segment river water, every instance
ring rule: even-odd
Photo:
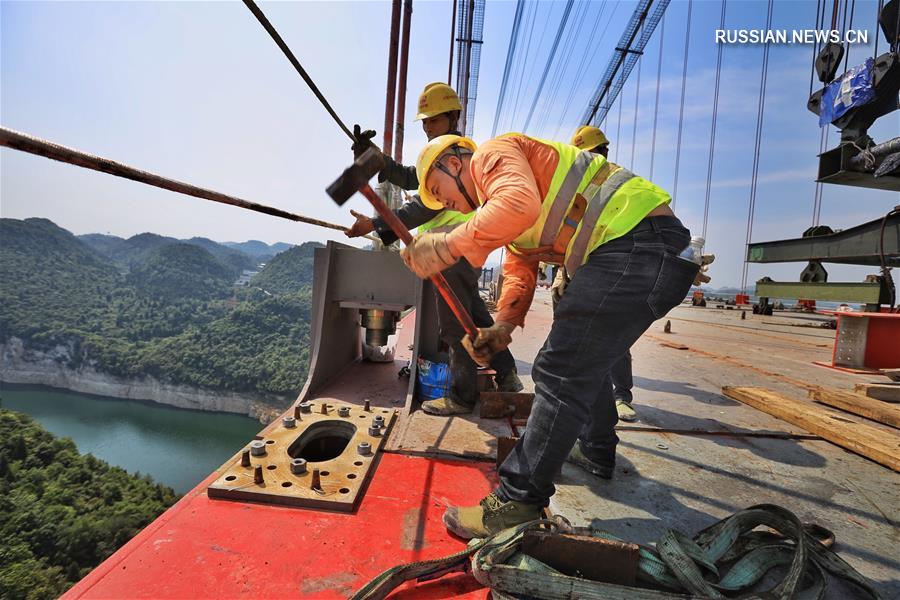
[[[157,481],[170,486],[178,493],[189,491],[252,439],[263,426],[256,420],[241,415],[180,409],[150,402],[96,397],[65,391],[3,384],[0,392],[2,407],[30,415],[46,429],[59,437],[71,437],[82,454],[88,453],[133,473],[149,474]]]

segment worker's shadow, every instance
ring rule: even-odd
[[[666,429],[697,431],[699,435],[677,434],[729,448],[748,451],[759,457],[769,461],[798,466],[815,468],[824,466],[828,463],[824,457],[803,445],[804,440],[791,438],[784,430],[750,429],[707,417],[701,418],[686,414],[674,412],[656,406],[636,404],[641,424]],[[802,432],[803,437],[809,437],[806,432]],[[769,433],[773,437],[762,437]]]
[[[660,539],[667,529],[678,530],[692,537],[698,532],[725,517],[756,504],[773,503],[794,511],[802,518],[810,514],[826,518],[821,509],[878,522],[883,519],[882,515],[835,501],[830,496],[808,488],[809,478],[804,478],[808,486],[801,489],[788,480],[768,479],[746,474],[737,469],[731,470],[677,455],[669,451],[621,442],[613,480],[600,479],[571,464],[566,464],[557,480],[557,498],[551,501],[551,510],[576,520],[575,525],[586,525],[586,519],[592,528],[610,533],[624,540],[650,546]],[[869,562],[880,564],[891,569],[900,569],[897,559],[838,539],[837,549]],[[642,464],[641,470],[624,454],[630,454]],[[572,514],[569,509],[576,506],[579,514]],[[896,582],[886,582],[886,586],[892,589]],[[602,515],[616,515],[603,519]]]
[[[736,406],[742,404],[718,393],[705,391],[696,387],[692,384],[683,382],[651,379],[634,375],[633,380],[637,389],[668,394],[672,394],[684,396],[692,399],[702,404],[720,406]]]

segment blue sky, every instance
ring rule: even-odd
[[[348,208],[367,209],[361,196],[339,209],[322,191],[352,159],[347,140],[241,2],[2,2],[0,6],[2,37],[0,68],[0,119],[3,125],[202,186],[334,222],[350,223]],[[292,223],[187,197],[4,149],[1,153],[0,211],[4,217],[45,216],[76,233],[105,232],[124,237],[147,231],[180,237],[203,236],[222,241],[253,239],[294,242],[344,238],[340,233]],[[261,6],[345,121],[381,130],[383,121],[390,2],[263,2]],[[798,236],[811,222],[819,131],[816,117],[806,110],[812,47],[786,44],[771,50],[753,241]],[[736,285],[740,281],[750,184],[762,46],[728,45],[724,54],[707,249],[717,254],[713,285]],[[576,2],[527,134],[567,139],[576,127],[636,2]],[[676,212],[698,234],[702,224],[720,2],[694,1]],[[637,69],[624,88],[621,122],[616,104],[603,126],[613,143],[612,158],[647,177],[660,38],[658,28],[643,59],[636,116]],[[672,0],[667,13],[653,181],[672,192],[688,2]],[[509,88],[514,95],[500,115],[500,130],[522,130],[565,3],[529,3],[522,29],[533,30],[530,45],[523,40]],[[410,120],[423,85],[446,77],[451,2],[414,3],[407,111]],[[490,137],[516,3],[488,1],[475,125],[476,141]],[[877,218],[900,200],[896,194],[825,185],[821,222],[838,228]],[[773,28],[813,28],[816,2],[775,3]],[[729,1],[726,28],[762,28],[765,23],[765,1]],[[851,66],[872,53],[876,1],[857,0],[853,27],[869,30],[870,45],[851,47]],[[805,265],[764,265],[750,267],[749,281],[766,274],[780,280],[794,280]],[[408,123],[403,155],[411,163],[425,138],[417,123]],[[895,112],[869,131],[878,142],[898,134],[900,123]],[[832,280],[861,280],[872,268],[829,266]]]

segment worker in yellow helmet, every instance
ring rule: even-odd
[[[636,420],[637,414],[632,405],[633,399],[633,386],[632,357],[630,349],[613,366],[610,371],[610,376],[616,408],[619,420],[631,422]],[[572,137],[571,144],[583,150],[598,154],[608,158],[610,143],[608,139],[600,128],[593,126],[580,126]],[[557,272],[552,285],[552,297],[555,308],[564,291],[569,279],[564,267]]]
[[[425,401],[422,405],[423,411],[437,415],[448,415],[470,413],[474,407],[478,396],[477,381],[477,366],[462,346],[464,331],[447,304],[439,294],[435,293],[441,340],[448,345],[450,376],[450,385],[446,396]],[[456,92],[447,84],[437,82],[426,85],[419,98],[416,120],[422,121],[423,130],[429,140],[448,134],[460,135],[457,129],[462,106]],[[474,213],[466,214],[441,207],[425,207],[416,196],[394,212],[409,229],[418,228],[419,233],[449,232],[472,217]],[[481,270],[463,260],[444,271],[444,277],[479,327],[493,326],[493,320],[478,292],[478,286]],[[517,375],[514,356],[508,350],[496,355],[489,365],[496,373],[496,384],[501,391],[518,392],[524,388]],[[349,237],[357,237],[375,231],[386,246],[398,240],[383,220],[351,211],[356,220],[346,233]],[[404,189],[415,190],[419,184],[415,167],[402,165],[384,155],[386,166],[379,174],[379,182],[388,181]],[[361,132],[357,124],[354,129],[356,139],[352,148],[356,158],[372,146],[373,130]]]
[[[448,529],[464,538],[483,537],[539,517],[555,491],[553,479],[567,459],[605,478],[613,475],[618,440],[614,428],[618,419],[608,379],[610,369],[651,325],[683,300],[700,266],[679,256],[690,243],[690,233],[669,208],[670,195],[649,181],[598,155],[572,145],[509,133],[476,146],[472,140],[451,134],[430,140],[416,162],[420,196],[425,206],[444,207],[470,213],[473,200],[479,207],[474,217],[449,233],[420,234],[400,253],[409,268],[423,278],[464,259],[479,266],[495,248],[508,247],[503,266],[504,283],[494,326],[480,329],[476,339],[463,339],[468,351],[481,364],[510,344],[512,331],[523,324],[533,297],[539,261],[564,265],[572,279],[556,310],[550,332],[532,367],[535,395],[525,432],[499,469],[499,487],[475,506],[449,506],[442,518]]]

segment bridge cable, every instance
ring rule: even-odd
[[[724,45],[720,43],[717,50],[716,75],[714,89],[714,97],[710,135],[710,146],[708,164],[704,210],[702,232],[702,236],[705,240],[707,235],[711,190],[711,185],[714,161],[714,157],[717,122],[717,114],[718,110],[722,61]],[[720,30],[724,30],[725,26],[726,10],[727,0],[722,0],[722,4],[720,20]]]
[[[498,127],[500,115],[501,114],[514,58],[516,53],[516,49],[522,17],[524,10],[525,0],[518,0],[511,30],[506,59],[503,72],[491,136],[495,138]]]
[[[574,0],[568,0],[566,4],[553,42],[548,55],[547,61],[540,79],[522,131],[525,132],[528,128],[530,124],[539,100],[541,99],[541,94],[554,59],[561,39],[565,30]]]
[[[767,42],[764,46],[762,62],[755,141],[754,155],[751,180],[750,198],[748,205],[748,214],[745,247],[750,243],[752,236],[759,168],[761,143],[764,116],[765,96],[769,58],[770,43]],[[741,289],[745,294],[749,265],[745,256],[742,275]],[[773,11],[773,0],[768,0],[768,8],[766,30],[771,30]]]
[[[684,63],[683,67],[679,117],[676,147],[675,172],[671,204],[674,206],[677,200],[677,193],[680,168],[681,144],[682,140],[684,108],[686,88],[686,81],[688,65],[690,35],[692,19],[692,8],[693,0],[689,0],[687,11],[687,24],[685,38]]]
[[[653,181],[653,176],[655,160],[655,152],[657,136],[658,111],[659,105],[661,73],[663,60],[665,19],[664,14],[660,23],[660,42],[657,73],[657,80],[654,111],[652,134],[651,151],[651,159],[649,173],[649,180]]]
[[[637,65],[636,90],[635,99],[634,120],[632,134],[632,145],[629,169],[634,171],[634,165],[636,141],[638,117],[639,105],[641,74],[641,70],[643,54],[638,58]],[[643,34],[644,26],[642,22],[641,29],[641,34]]]
[[[243,0],[244,3],[253,14],[279,47],[303,79],[320,102],[342,130],[351,140],[355,141],[354,135],[337,114],[311,78],[282,38],[253,0]]]

